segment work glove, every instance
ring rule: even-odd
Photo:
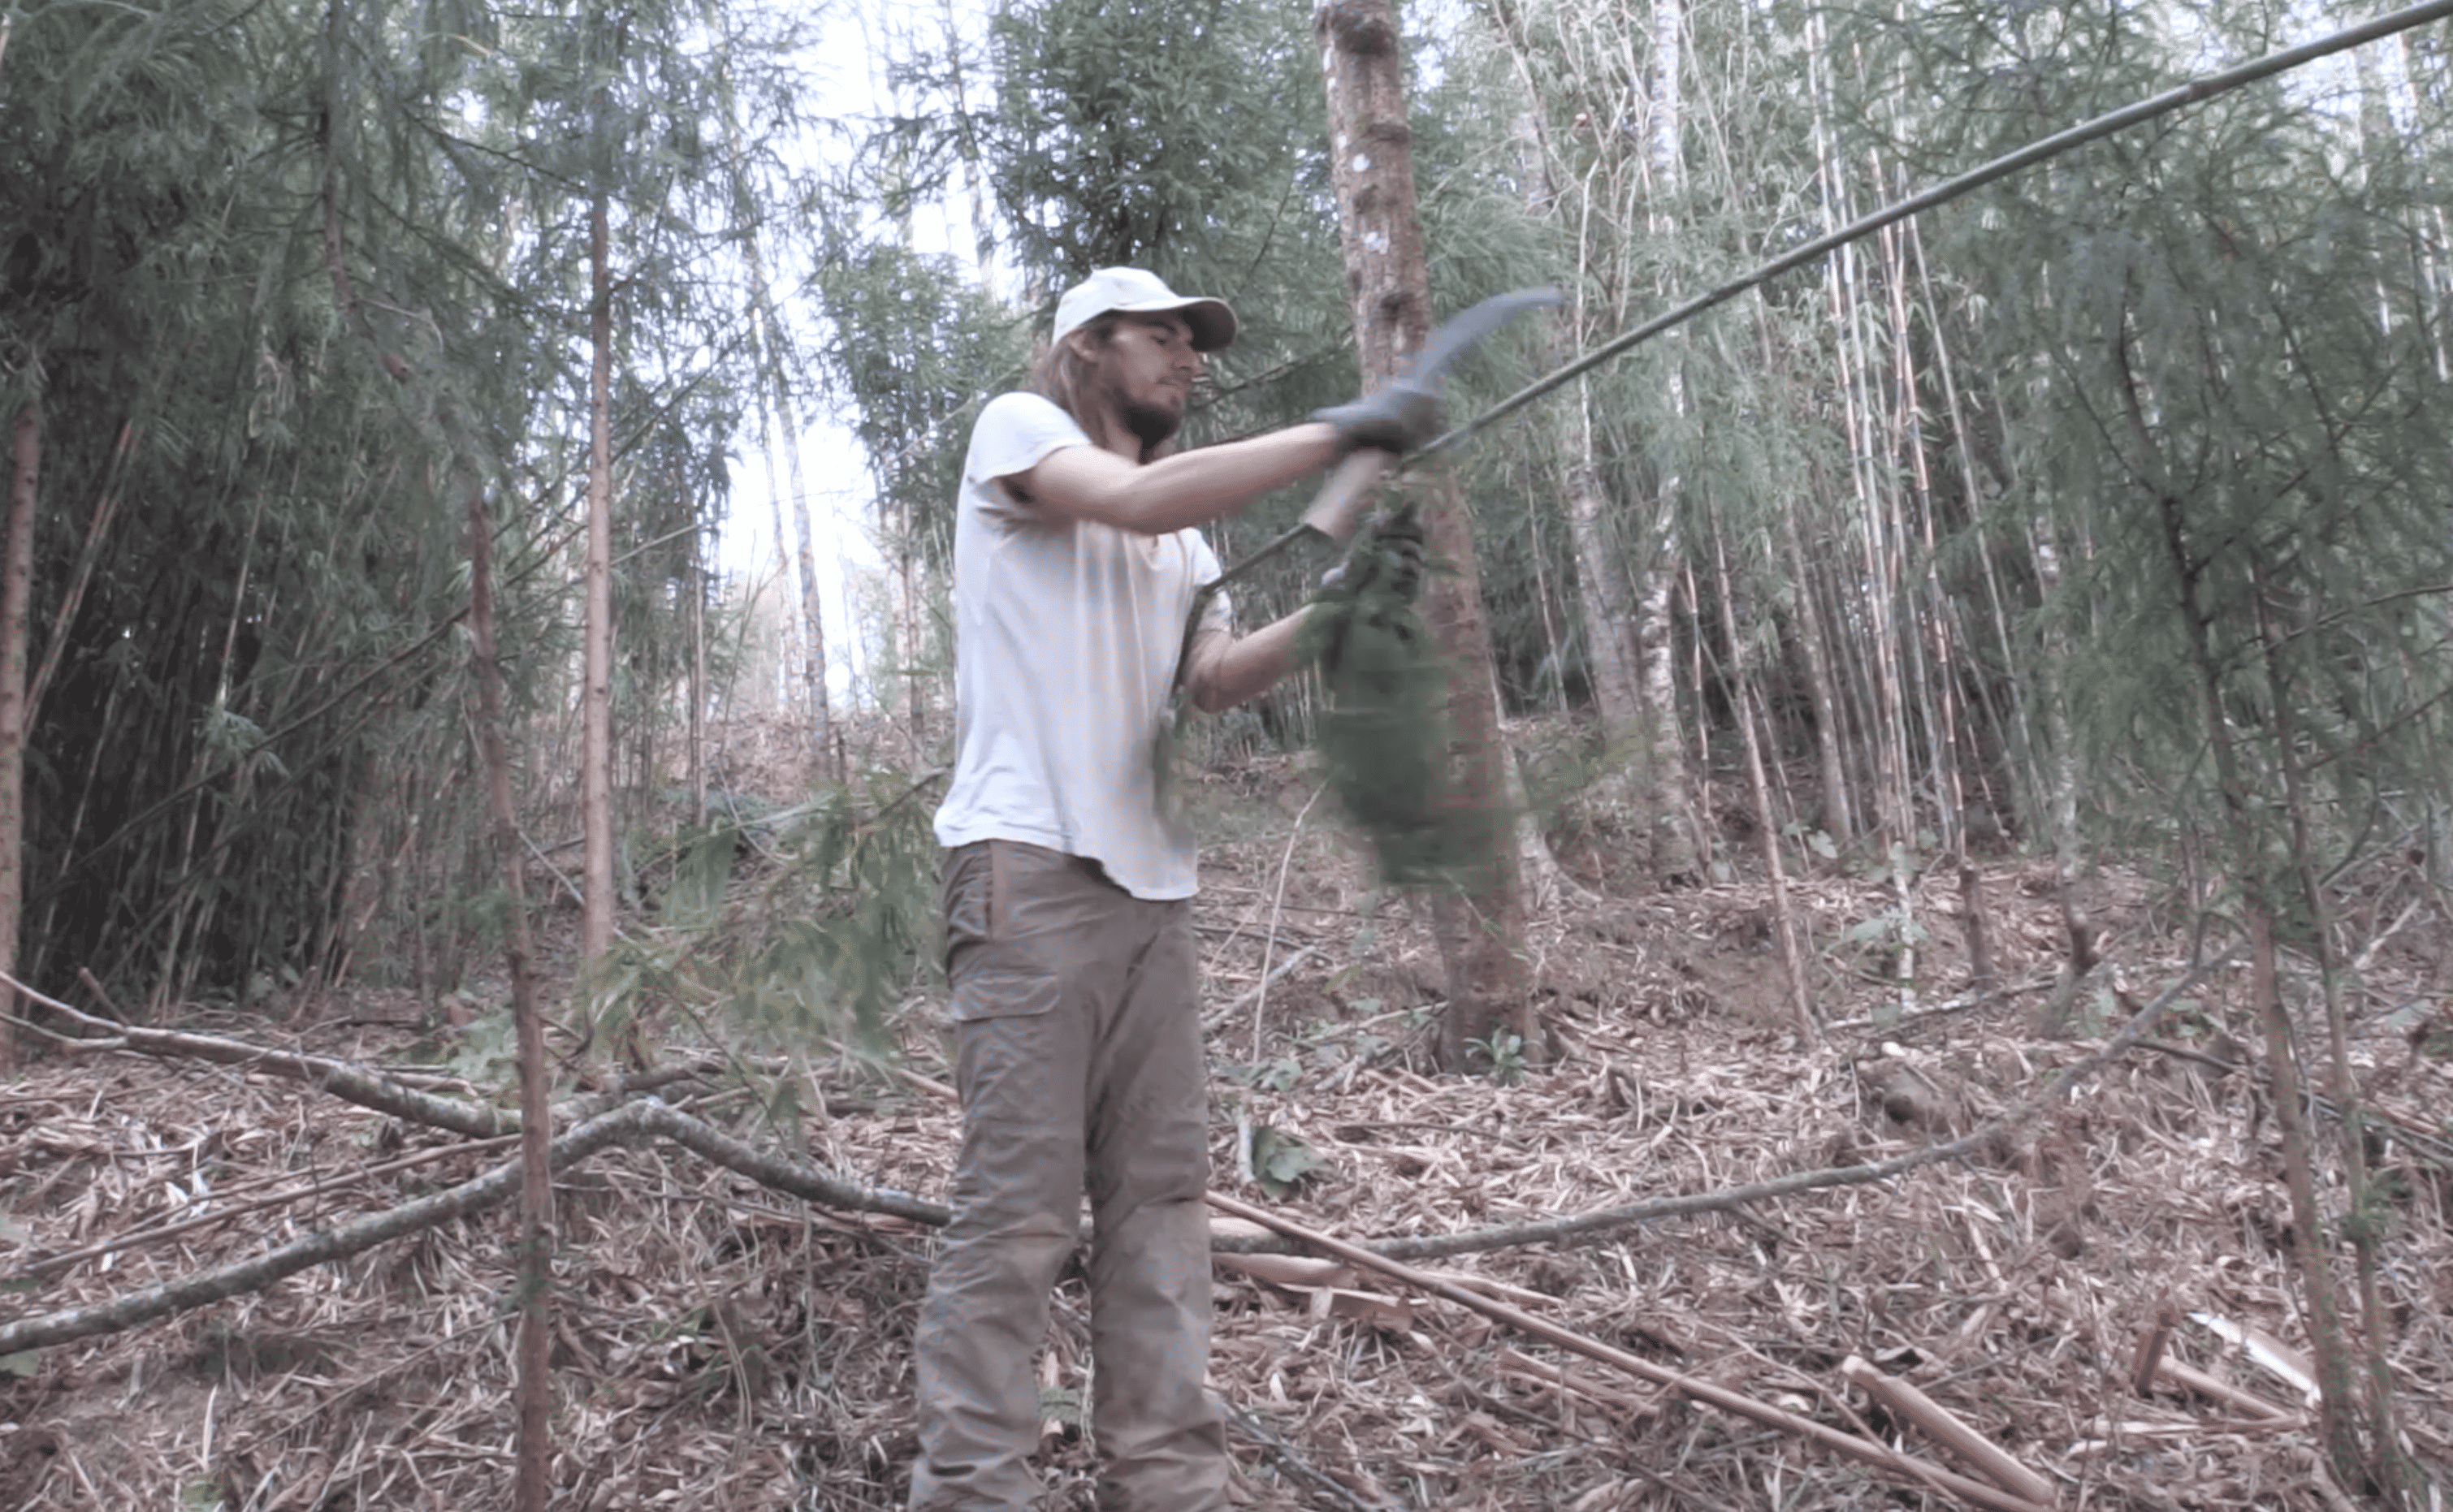
[[[1368,394],[1350,403],[1315,411],[1310,418],[1336,427],[1345,451],[1370,448],[1402,454],[1416,450],[1441,433],[1444,427],[1444,408],[1438,391],[1417,386],[1403,376],[1384,383]]]

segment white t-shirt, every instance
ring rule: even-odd
[[[1221,575],[1216,556],[1195,529],[1147,536],[1095,523],[1051,519],[1015,498],[1004,483],[1063,448],[1093,444],[1072,417],[1040,395],[1010,392],[987,405],[972,432],[958,498],[954,550],[957,759],[949,791],[935,816],[936,837],[948,848],[990,838],[1019,841],[1098,861],[1109,878],[1134,897],[1157,901],[1190,897],[1198,888],[1191,829],[1160,800],[1161,753],[1169,735],[1170,701],[1187,622],[1198,587]],[[1225,629],[1232,621],[1222,593],[1206,605],[1203,627]]]

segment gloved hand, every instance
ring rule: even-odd
[[[1346,450],[1371,448],[1402,454],[1415,450],[1439,435],[1444,428],[1444,408],[1438,391],[1418,386],[1401,376],[1382,384],[1367,395],[1351,402],[1315,411],[1310,418],[1336,427]]]

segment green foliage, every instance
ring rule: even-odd
[[[1523,1080],[1526,1067],[1521,1036],[1505,1031],[1494,1031],[1487,1040],[1470,1041],[1473,1055],[1486,1065],[1491,1081],[1500,1085],[1515,1085]]]
[[[505,13],[464,0],[344,7],[173,0],[154,8],[49,4],[16,15],[0,98],[0,410],[11,415],[39,388],[46,426],[34,569],[35,664],[51,667],[30,739],[25,969],[48,983],[89,964],[130,996],[242,991],[252,982],[391,967],[448,987],[476,937],[464,900],[494,885],[479,787],[466,779],[458,613],[466,607],[465,488],[482,482],[497,508],[504,649],[515,716],[560,706],[572,619],[566,527],[586,448],[586,204],[600,189],[610,202],[617,267],[617,614],[625,648],[616,718],[647,746],[683,668],[688,603],[706,589],[692,540],[721,501],[741,363],[723,261],[705,256],[729,210],[708,196],[711,64],[701,9],[608,13],[580,6]],[[728,39],[741,94],[781,118],[757,35]]]
[[[753,823],[721,821],[676,845],[677,860],[658,899],[658,921],[616,945],[593,994],[600,1032],[611,1031],[665,1003],[797,1048],[842,1039],[874,1049],[892,1010],[906,998],[933,952],[938,850],[925,796],[933,780],[880,771],[850,789],[828,786],[802,805]]]
[[[1282,1200],[1310,1177],[1327,1168],[1327,1163],[1317,1151],[1296,1136],[1265,1124],[1255,1124],[1251,1129],[1249,1156],[1255,1181],[1272,1200]]]
[[[1236,347],[1217,356],[1186,425],[1188,444],[1271,429],[1352,394],[1356,380],[1325,155],[1324,99],[1306,6],[1297,0],[1001,0],[983,47],[904,48],[893,74],[907,103],[868,140],[859,172],[835,187],[822,285],[832,332],[824,354],[830,381],[864,410],[862,436],[884,515],[915,552],[942,561],[956,476],[977,405],[1026,383],[1032,341],[1061,290],[1097,266],[1151,267],[1177,288],[1226,298],[1242,318]],[[985,257],[1019,304],[1001,304],[965,290],[958,269],[908,250],[908,207],[929,194],[974,206]],[[1288,562],[1238,587],[1239,620],[1266,624],[1301,602],[1317,568]],[[1213,546],[1228,561],[1289,525],[1301,507],[1290,489],[1213,528]],[[1261,129],[1220,129],[1220,122],[1266,123]]]
[[[949,565],[952,507],[970,423],[987,398],[1024,384],[1030,349],[1026,324],[969,284],[952,259],[922,256],[894,242],[863,242],[838,229],[813,285],[830,331],[822,352],[830,384],[848,402],[851,428],[869,460],[880,518],[902,535],[902,547],[943,568]]]
[[[2426,829],[2443,811],[2453,753],[2443,584],[2453,580],[2453,542],[2442,526],[2453,466],[2438,440],[2453,423],[2453,392],[2443,360],[2442,249],[2413,252],[2447,192],[2408,167],[2446,128],[2443,103],[2414,93],[2403,131],[2388,129],[2383,79],[2349,70],[2313,70],[2210,103],[2167,130],[2111,138],[1937,229],[1936,254],[1957,268],[1985,312],[1972,331],[2001,380],[2010,487],[2004,509],[2042,518],[2073,550],[2065,596],[2041,607],[2078,658],[2065,678],[2078,757],[2116,778],[2090,793],[2118,838],[2161,846],[2180,827],[2221,836],[2243,881],[2328,869],[2370,834]],[[1969,105],[1947,136],[1925,133],[1921,149],[1976,155],[2061,120],[2164,89],[2207,60],[2137,14],[2114,10],[2000,37],[1970,11],[1923,15],[1909,66],[1958,71]],[[2227,11],[2209,39],[2242,55],[2272,45],[2264,12],[2246,6]],[[2279,802],[2287,773],[2299,784],[2321,854],[2305,854]],[[1970,76],[1954,44],[1999,61],[1993,73]]]
[[[1359,533],[1334,584],[1320,590],[1304,624],[1298,656],[1316,663],[1328,701],[1317,723],[1317,745],[1326,780],[1347,817],[1371,845],[1382,881],[1395,886],[1451,885],[1480,891],[1506,830],[1499,819],[1464,803],[1450,775],[1446,677],[1429,630],[1398,584],[1406,567],[1374,528]]]

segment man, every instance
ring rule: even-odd
[[[953,1209],[918,1324],[920,1449],[909,1501],[914,1512],[1023,1512],[1041,1488],[1027,1461],[1041,1417],[1031,1362],[1045,1331],[1048,1293],[1074,1246],[1083,1194],[1091,1200],[1092,1396],[1102,1512],[1213,1512],[1226,1504],[1224,1422],[1203,1388],[1209,1335],[1206,1080],[1195,995],[1194,840],[1157,796],[1172,693],[1179,681],[1200,709],[1216,712],[1260,692],[1293,667],[1301,614],[1238,638],[1224,596],[1211,597],[1187,653],[1184,630],[1198,591],[1221,567],[1196,529],[1365,446],[1403,451],[1428,440],[1439,420],[1433,396],[1398,385],[1276,433],[1183,453],[1172,443],[1207,354],[1232,342],[1237,318],[1221,300],[1178,296],[1151,272],[1109,268],[1065,292],[1030,393],[1004,394],[985,408],[972,434],[960,490],[955,543],[957,761],[935,827],[947,851],[943,893],[958,1084],[966,1114]]]

